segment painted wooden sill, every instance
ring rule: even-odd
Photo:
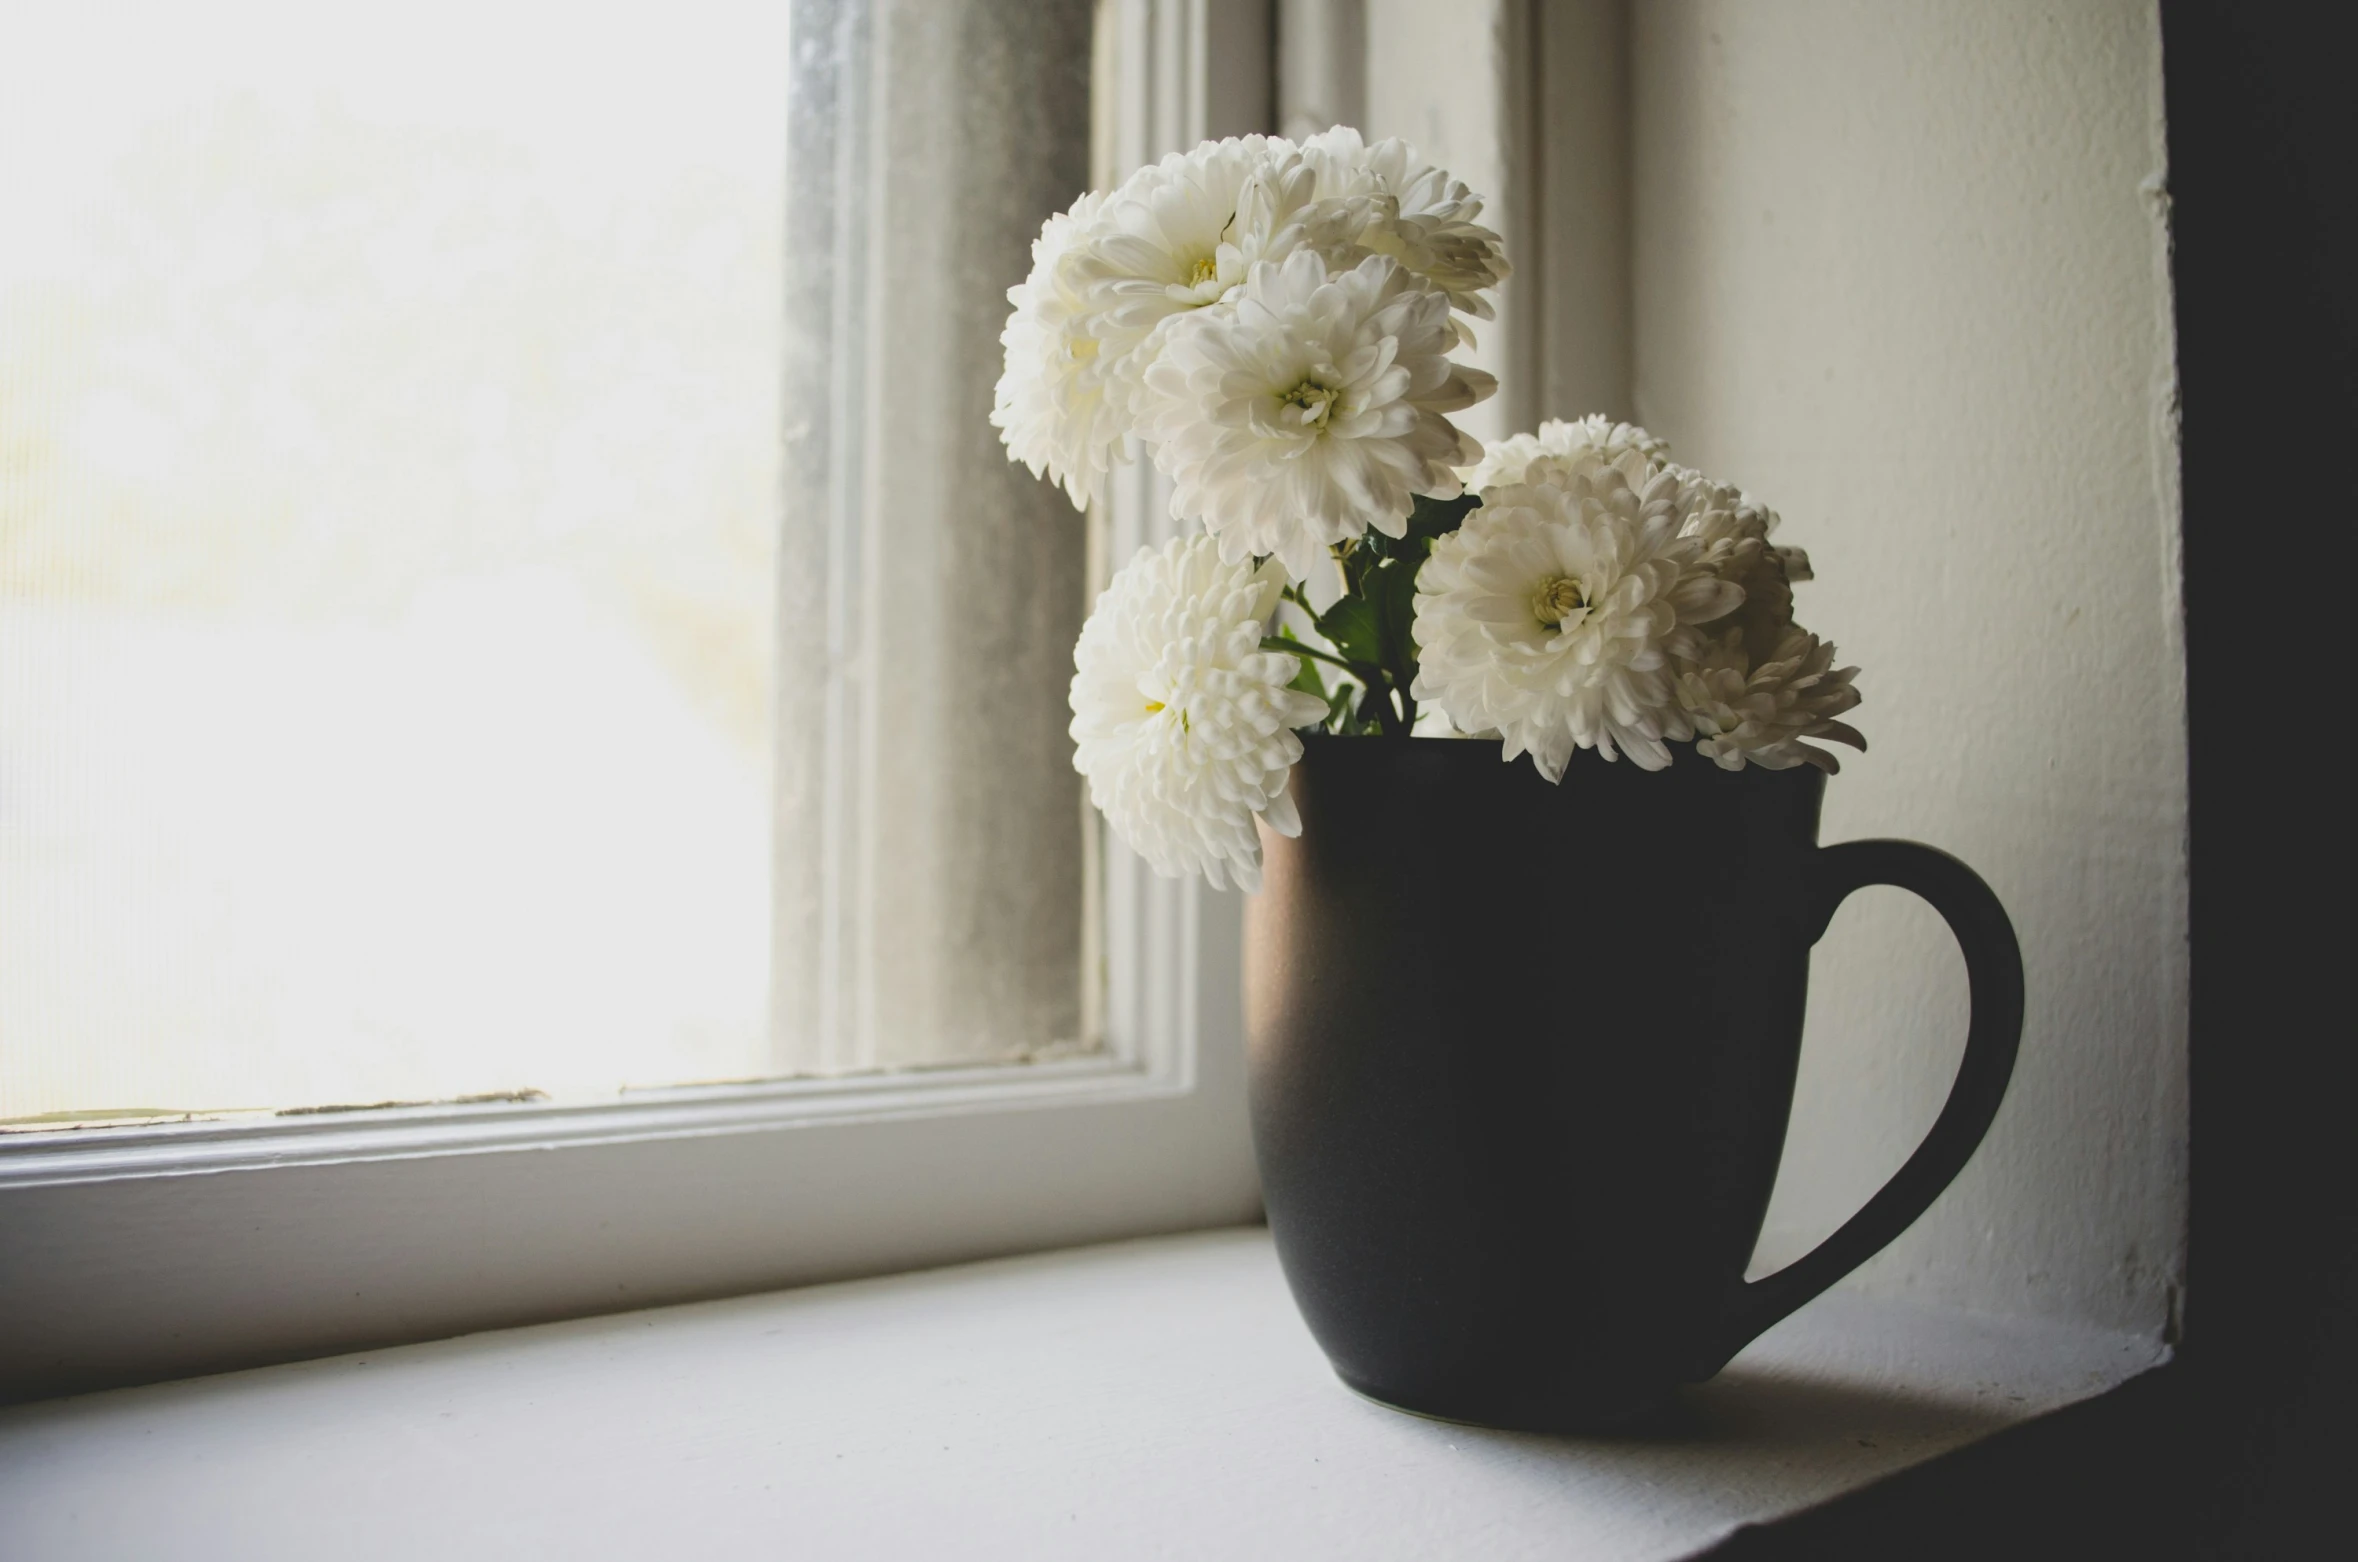
[[[1264,1230],[1242,1229],[1164,1238],[525,1329],[24,1406],[0,1414],[0,1556],[31,1562],[101,1559],[753,1557],[1110,1559],[1115,1558],[1671,1558],[1703,1550],[1742,1523],[1797,1511],[1996,1430],[2108,1389],[2165,1359],[2153,1341],[1831,1295],[1778,1327],[1687,1401],[1680,1426],[1617,1441],[1488,1433],[1404,1416],[1358,1400],[1334,1381],[1291,1307]]]

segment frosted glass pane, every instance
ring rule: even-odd
[[[0,18],[0,1116],[345,1104],[537,1089],[557,1095],[776,1072],[769,1022],[773,611],[780,516],[781,314],[788,101],[787,7],[744,0],[579,6],[414,0],[385,6],[209,0],[202,4],[12,6]]]

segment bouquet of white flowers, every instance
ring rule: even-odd
[[[1724,768],[1838,765],[1813,739],[1866,745],[1839,717],[1858,703],[1854,668],[1834,668],[1834,647],[1793,622],[1792,584],[1810,578],[1804,554],[1768,541],[1778,517],[1741,490],[1672,463],[1661,439],[1603,417],[1548,423],[1487,453],[1448,417],[1493,393],[1492,377],[1451,358],[1510,270],[1475,194],[1396,139],[1371,145],[1341,127],[1300,143],[1260,135],[1205,144],[1140,170],[1109,195],[1088,194],[1044,225],[1003,337],[1007,357],[992,416],[1011,454],[1086,506],[1124,455],[1141,443],[1173,484],[1173,514],[1204,529],[1130,560],[1100,598],[1077,643],[1071,731],[1094,804],[1157,871],[1258,887],[1261,824],[1288,836],[1300,828],[1285,788],[1305,734],[1495,737],[1554,781],[1581,747],[1659,770],[1680,742]],[[1315,607],[1309,580],[1333,570],[1341,593]]]

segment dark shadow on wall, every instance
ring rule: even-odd
[[[2122,1389],[1780,1524],[1742,1531],[1714,1554],[1726,1558],[2270,1558],[2344,1554],[2350,1547],[2344,1498],[2358,1451],[2348,1405],[2358,1397],[2358,1101],[2349,985],[2348,778],[2341,691],[2354,611],[2344,602],[2358,497],[2347,467],[2358,442],[2358,91],[2349,78],[2358,13],[2336,4],[2162,0],[2180,387],[2191,750],[2192,1218],[2188,1299],[2179,1361]]]

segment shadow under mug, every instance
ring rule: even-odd
[[[1272,1233],[1291,1289],[1314,1336],[1349,1387],[1389,1405],[1458,1421],[1531,1430],[1593,1429],[1640,1411],[1679,1384],[1710,1378],[1744,1345],[1878,1251],[1914,1222],[1969,1160],[1996,1113],[2012,1070],[2024,1008],[2020,955],[2008,917],[1985,883],[1957,859],[1909,841],[1815,844],[1825,777],[1815,769],[1723,771],[1690,752],[1655,774],[1581,752],[1556,786],[1488,741],[1311,737],[1290,781],[1304,830],[1292,840],[1263,831],[1265,885],[1246,910],[1245,991],[1253,1128]],[[1819,1248],[1773,1276],[1745,1282],[1785,1139],[1801,1043],[1810,950],[1847,894],[1872,883],[1911,889],[1945,917],[1965,955],[1972,1006],[1966,1052],[1945,1107],[1921,1146],[1884,1188]]]

